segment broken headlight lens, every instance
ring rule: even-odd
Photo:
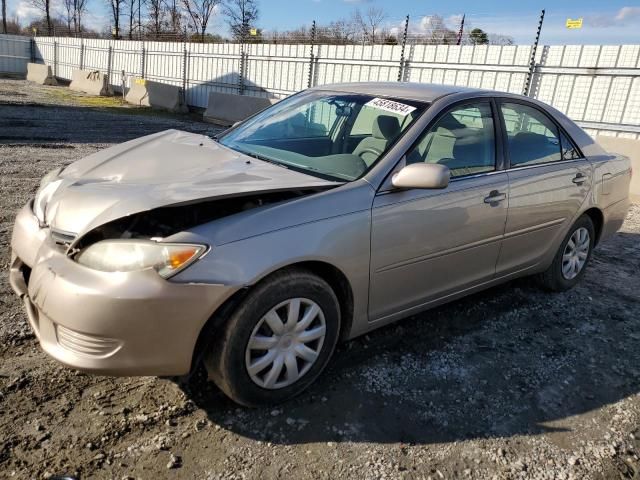
[[[127,272],[154,268],[163,278],[168,278],[185,268],[196,260],[206,251],[206,247],[202,245],[162,243],[142,240],[104,240],[91,245],[82,250],[75,258],[78,263],[96,270],[108,272]]]
[[[33,212],[41,225],[45,225],[45,210],[47,204],[62,182],[63,181],[57,178],[63,168],[59,168],[50,172],[42,178],[33,203]]]

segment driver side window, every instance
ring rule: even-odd
[[[422,162],[446,165],[451,171],[451,177],[457,177],[494,171],[496,167],[494,121],[490,104],[486,101],[455,106],[436,121],[407,154],[407,164]]]

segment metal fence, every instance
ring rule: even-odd
[[[19,36],[2,34],[0,37],[0,74],[9,74],[24,75],[27,71],[27,64],[30,60],[31,56],[31,45],[30,38]]]
[[[117,90],[123,83],[127,88],[133,76],[181,86],[188,106],[206,107],[209,92],[213,91],[274,98],[281,98],[310,86],[353,81],[408,81],[447,84],[492,89],[515,93],[524,93],[552,105],[567,114],[593,135],[604,134],[636,138],[640,137],[640,45],[575,45],[538,47],[531,65],[532,46],[466,45],[375,45],[251,44],[225,43],[213,44],[40,37],[33,40],[31,54],[37,62],[49,64],[59,78],[70,79],[72,69],[79,68],[103,71]],[[12,37],[0,40],[0,45],[16,41],[25,42],[24,38]],[[5,58],[0,56],[0,63],[4,64]]]

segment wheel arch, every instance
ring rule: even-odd
[[[250,291],[257,285],[267,280],[274,275],[283,271],[299,269],[308,271],[327,282],[338,299],[341,317],[339,340],[347,339],[352,327],[354,304],[352,287],[347,277],[340,269],[328,262],[317,260],[306,260],[286,265],[268,273],[253,284],[240,289],[228,298],[211,316],[200,331],[193,353],[190,374],[194,372],[201,361],[204,353],[208,348],[210,339],[216,330],[222,327],[230,315],[238,306]]]
[[[592,221],[594,226],[595,232],[594,246],[598,244],[601,236],[604,224],[604,214],[598,207],[592,207],[588,209],[582,214],[589,216]]]

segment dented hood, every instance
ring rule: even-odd
[[[339,184],[291,170],[244,155],[221,145],[206,136],[173,130],[144,137],[97,152],[66,167],[60,175],[61,183],[46,206],[46,220],[54,229],[75,234],[79,237],[98,226],[122,217],[163,206],[177,205],[208,199],[253,193],[312,187],[334,186]]]

